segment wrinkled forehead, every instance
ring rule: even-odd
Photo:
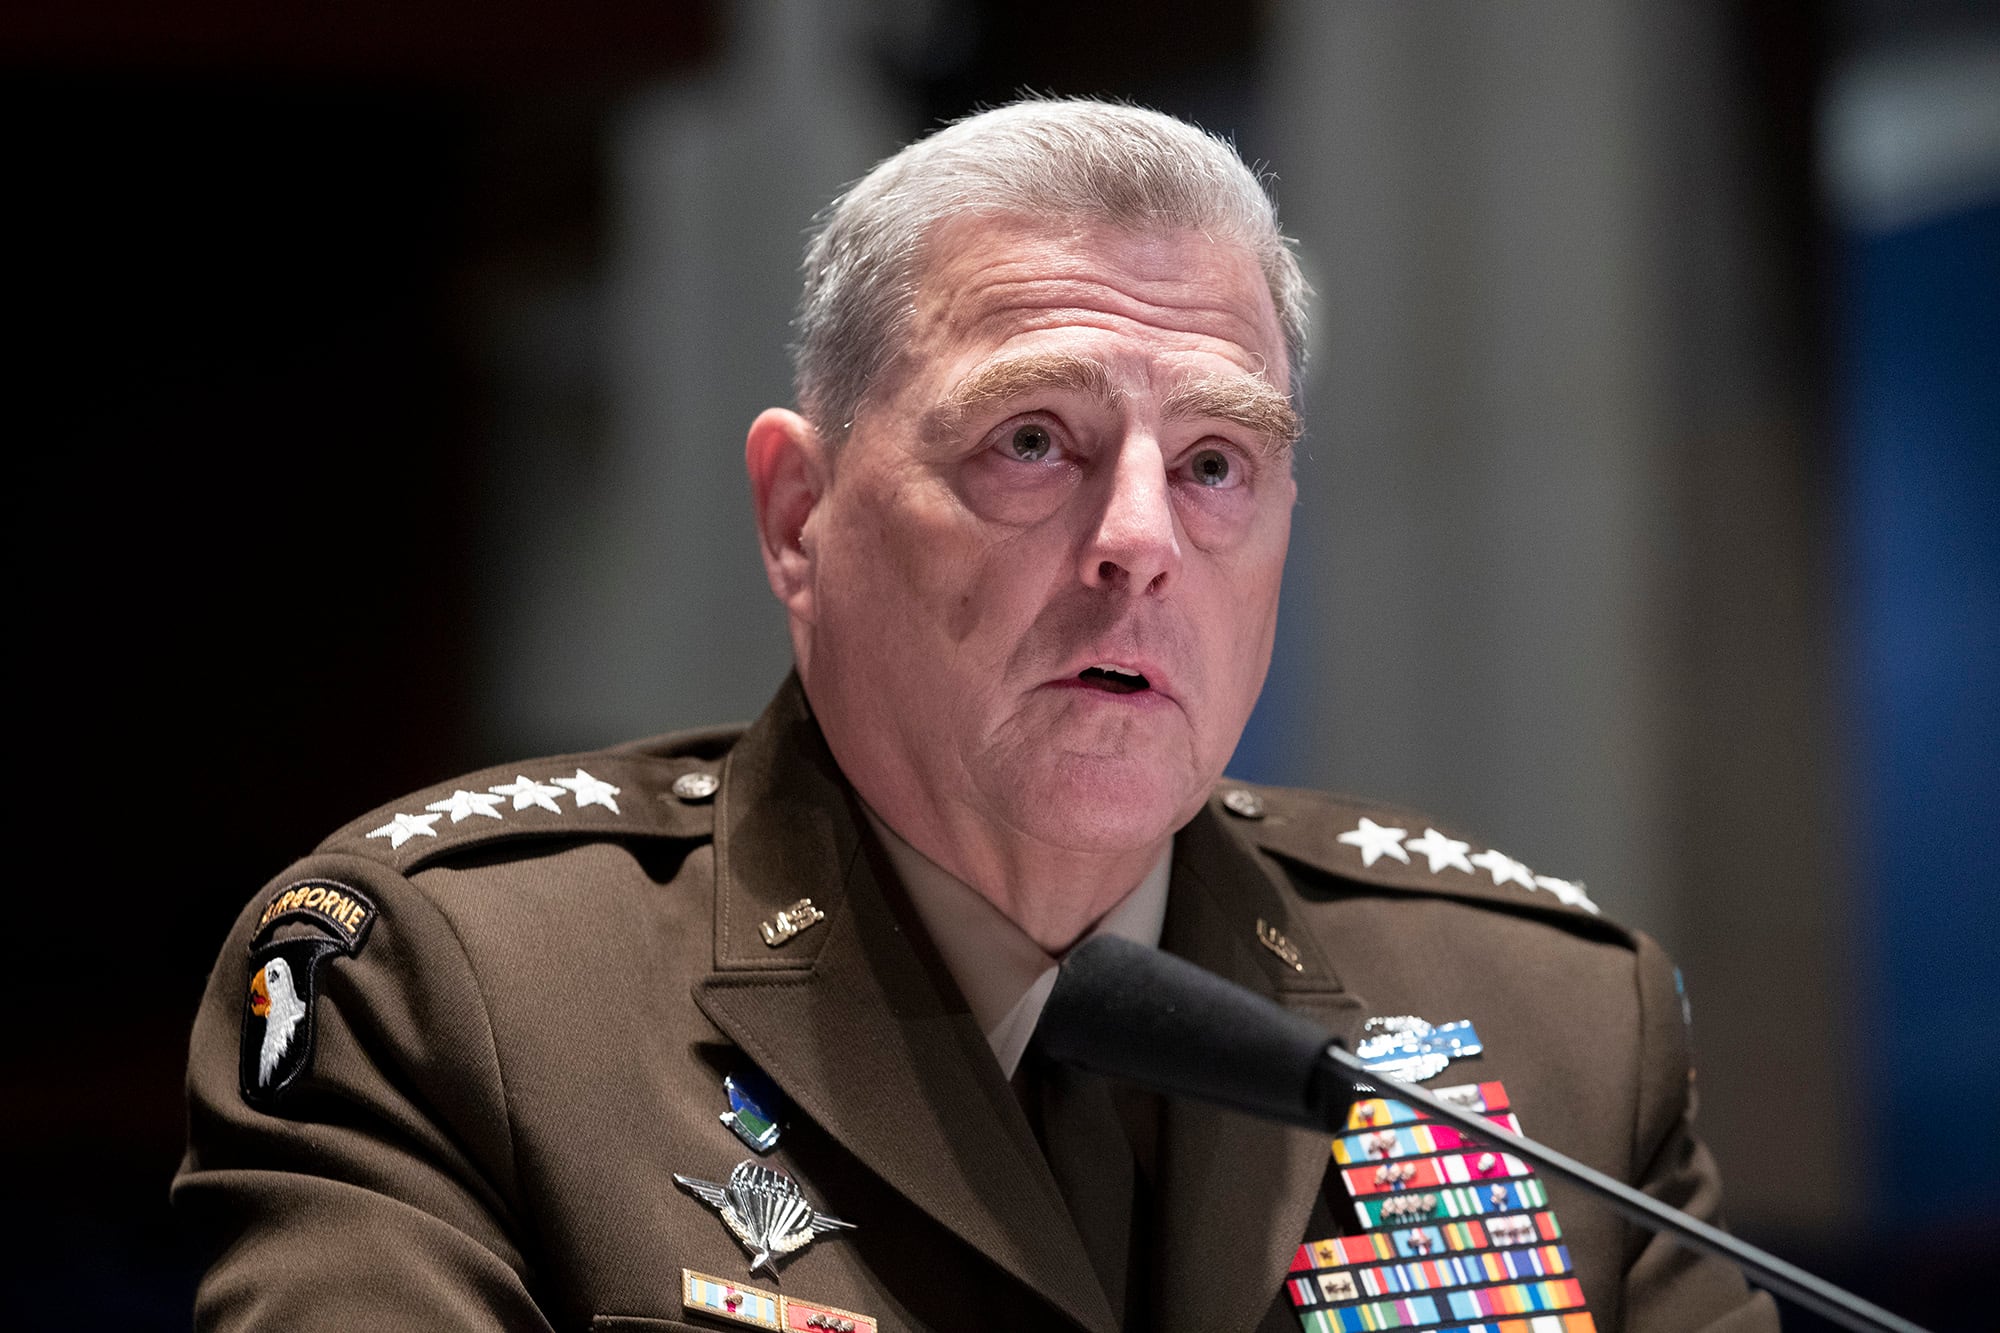
[[[1241,348],[1248,364],[1281,393],[1289,393],[1289,364],[1283,328],[1268,280],[1251,245],[1227,236],[1180,226],[1133,225],[1099,217],[962,211],[932,225],[914,257],[902,354],[923,351],[949,336],[968,342],[1000,336],[1012,327],[1059,321],[1068,310],[1088,309],[1108,318],[1158,326]]]

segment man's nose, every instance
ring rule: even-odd
[[[1113,462],[1092,531],[1082,550],[1080,574],[1085,585],[1137,592],[1162,592],[1177,574],[1181,563],[1181,550],[1164,459],[1157,442],[1144,438],[1127,439]]]

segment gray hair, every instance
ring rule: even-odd
[[[867,392],[892,365],[909,328],[926,238],[937,224],[953,216],[996,215],[1067,221],[1101,220],[1132,229],[1196,229],[1250,251],[1264,275],[1282,328],[1294,394],[1305,365],[1308,290],[1290,241],[1278,229],[1275,207],[1261,180],[1228,143],[1176,118],[1136,107],[1088,100],[1035,99],[1018,102],[962,119],[886,158],[828,208],[808,247],[794,353],[797,396],[802,410],[830,443],[844,439]]]

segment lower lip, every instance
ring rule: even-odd
[[[1124,693],[1114,691],[1072,678],[1048,682],[1048,688],[1066,691],[1074,695],[1083,695],[1113,704],[1139,708],[1164,707],[1170,703],[1168,697],[1159,690],[1150,688]]]

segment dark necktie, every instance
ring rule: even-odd
[[[1153,1099],[1043,1058],[1038,1045],[1031,1044],[1014,1079],[1015,1087],[1112,1309],[1122,1312],[1128,1331],[1148,1325],[1143,1313],[1150,1285],[1146,1259],[1150,1246],[1150,1187],[1135,1155],[1136,1141],[1150,1160],[1158,1104]]]

